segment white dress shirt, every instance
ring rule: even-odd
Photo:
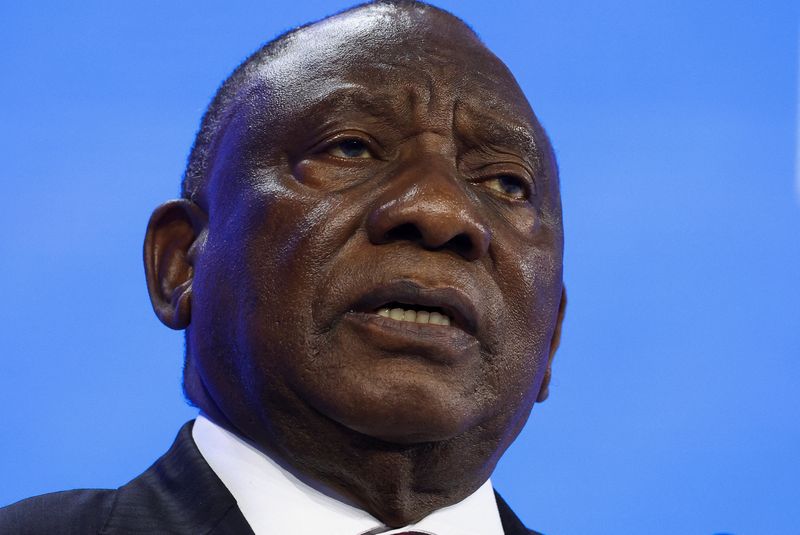
[[[192,435],[201,454],[234,497],[243,515],[256,535],[389,535],[411,530],[438,535],[504,535],[491,483],[488,479],[478,490],[458,503],[435,511],[417,523],[398,529],[389,529],[369,513],[331,497],[301,481],[268,456],[243,439],[219,426],[200,413],[195,422]]]

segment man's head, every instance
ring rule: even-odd
[[[206,117],[188,165],[183,199],[167,203],[153,213],[144,247],[150,294],[157,314],[170,327],[187,329],[186,391],[191,400],[216,420],[313,479],[361,505],[386,522],[399,525],[466,496],[487,478],[501,454],[521,429],[536,398],[544,399],[563,309],[561,212],[556,165],[549,142],[512,75],[461,21],[443,11],[418,3],[388,2],[365,5],[290,33],[251,58],[224,84]]]

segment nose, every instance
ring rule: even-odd
[[[412,166],[403,169],[388,179],[390,186],[379,198],[367,221],[367,231],[370,241],[376,245],[400,241],[414,242],[429,250],[450,250],[470,261],[476,260],[487,254],[491,238],[490,230],[481,216],[475,200],[471,198],[465,187],[465,183],[442,157],[426,159],[422,157]]]

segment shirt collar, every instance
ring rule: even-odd
[[[339,534],[344,535],[389,535],[411,530],[438,535],[504,535],[491,483],[488,479],[480,488],[460,502],[435,511],[417,523],[398,529],[389,529],[369,513],[338,500],[306,484],[254,446],[200,414],[193,425],[192,436],[202,456],[235,498],[239,508],[256,535],[279,533],[290,533],[297,535]]]

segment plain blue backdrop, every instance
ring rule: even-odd
[[[800,526],[800,197],[795,170],[797,141],[798,7],[794,1],[441,1],[436,3],[464,18],[512,69],[553,140],[561,166],[566,234],[565,279],[571,294],[562,347],[556,359],[550,400],[536,407],[526,429],[498,466],[493,481],[528,525],[549,534],[799,534]],[[275,34],[349,5],[346,1],[289,2],[3,2],[0,8],[0,405],[0,504],[63,488],[119,486],[146,468],[171,442],[179,426],[195,414],[181,396],[182,334],[165,329],[155,318],[146,295],[140,253],[145,224],[152,208],[177,195],[184,162],[202,113],[218,84],[245,56]]]

